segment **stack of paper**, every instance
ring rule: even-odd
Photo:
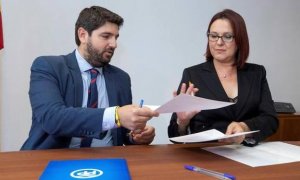
[[[210,147],[202,148],[208,151],[225,157],[239,162],[253,167],[272,165],[286,163],[295,162],[300,161],[300,147],[293,145],[281,142],[266,142],[258,145],[254,147],[247,147],[240,145],[227,145],[214,147]]]
[[[187,135],[171,138],[169,139],[176,142],[186,143],[190,143],[201,142],[217,140],[229,138],[240,136],[257,132],[259,131],[252,131],[239,133],[228,135],[226,135],[219,131],[215,129],[210,129],[212,130],[209,130],[197,133]]]

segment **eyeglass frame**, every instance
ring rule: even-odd
[[[212,42],[217,42],[220,38],[223,42],[227,43],[231,43],[235,37],[234,35],[230,33],[226,33],[221,36],[220,36],[216,33],[207,33],[208,40]],[[226,35],[231,35],[231,40],[230,41],[226,40],[224,40],[224,36],[226,39]],[[210,36],[213,35],[217,37],[217,39],[216,40],[212,40],[211,41]]]

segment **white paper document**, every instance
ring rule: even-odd
[[[253,131],[238,133],[229,135],[225,135],[225,134],[215,129],[210,129],[212,130],[209,130],[197,133],[186,135],[172,138],[168,138],[171,140],[176,142],[189,143],[201,142],[217,140],[229,138],[233,137],[240,136],[257,132],[259,131]]]
[[[226,145],[222,146],[210,147],[202,148],[208,151],[219,155],[233,160],[250,166],[255,167],[271,165],[294,162],[300,161],[300,147],[298,146],[285,143],[281,142],[265,142],[253,147],[248,147],[241,145]]]
[[[194,96],[189,95],[185,94],[180,94],[161,106],[145,105],[146,106],[160,113],[165,113],[182,112],[204,110],[215,109],[225,107],[231,105],[235,104],[234,103],[212,100]]]

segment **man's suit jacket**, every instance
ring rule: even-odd
[[[202,111],[192,118],[189,126],[192,134],[193,133],[199,132],[211,129],[216,129],[225,133],[228,125],[233,121],[241,122],[245,122],[251,130],[260,130],[260,133],[254,133],[254,139],[258,142],[273,134],[278,129],[278,121],[273,102],[267,81],[265,68],[260,65],[246,63],[243,69],[237,71],[238,83],[238,100],[236,104],[220,109]],[[228,102],[229,100],[225,90],[224,90],[218,77],[212,61],[210,61],[188,68],[184,70],[182,79],[179,88],[179,90],[182,83],[187,83],[192,82],[199,90],[195,95],[197,96],[215,100],[224,101]],[[176,122],[177,118],[175,112],[172,116],[168,130],[169,137],[179,136],[178,130],[178,126]]]
[[[68,55],[56,56],[48,56],[38,57],[33,63],[31,70],[31,75],[29,95],[32,108],[32,125],[28,138],[20,150],[42,149],[63,148],[68,148],[72,137],[87,137],[98,138],[102,128],[102,120],[105,109],[93,108],[82,108],[83,90],[83,86],[81,74],[74,51]],[[111,65],[107,65],[103,69],[109,102],[109,106],[122,106],[132,103],[131,84],[129,75],[120,69]],[[112,129],[113,144],[116,145],[130,144],[127,134],[127,130],[123,128]]]

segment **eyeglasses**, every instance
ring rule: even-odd
[[[221,36],[217,35],[219,34],[213,33],[209,33],[207,34],[209,41],[215,42],[219,40],[219,38],[221,38],[223,42],[228,43],[232,42],[234,38],[234,37],[235,36],[230,33],[226,33]]]

